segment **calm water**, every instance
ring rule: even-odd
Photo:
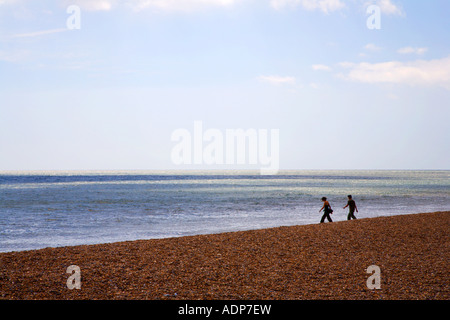
[[[335,221],[346,220],[347,210],[341,209],[346,203],[346,194],[352,194],[357,203],[359,211],[358,218],[436,211],[450,210],[450,171],[292,171],[273,176],[265,176],[249,173],[220,172],[216,174],[162,172],[78,172],[0,173],[0,252],[34,249],[49,247],[168,237],[302,224],[318,223],[321,216],[318,211],[322,207],[321,196],[327,196],[335,212],[332,216]]]

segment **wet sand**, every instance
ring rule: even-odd
[[[219,299],[280,299],[284,300],[313,299],[429,299],[448,300],[450,296],[450,252],[449,248],[450,212],[435,212],[308,225],[163,239],[130,241],[106,244],[66,247],[16,252],[0,253],[0,299]],[[81,289],[68,289],[66,268],[71,265],[77,265],[81,272]],[[380,267],[381,289],[369,289],[366,282],[371,275],[365,271],[371,264]]]

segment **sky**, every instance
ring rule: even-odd
[[[142,170],[259,168],[260,164],[242,164],[174,163],[172,153],[178,142],[172,139],[173,133],[182,128],[195,140],[195,123],[201,123],[204,131],[211,129],[224,134],[231,129],[279,130],[279,169],[405,169],[450,169],[450,17],[450,2],[446,0],[419,1],[415,0],[80,0],[63,1],[0,0],[0,170]],[[367,10],[374,5],[379,11]]]

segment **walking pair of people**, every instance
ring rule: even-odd
[[[322,223],[325,221],[325,217],[329,222],[333,222],[330,216],[333,212],[329,202],[328,202],[326,197],[322,197],[322,202],[323,200],[324,204],[322,207],[319,211],[319,212],[324,211],[324,213],[321,219],[320,223]],[[344,209],[348,207],[349,207],[349,213],[347,219],[347,220],[356,219],[354,215],[355,209],[357,213],[358,211],[355,201],[353,200],[351,195],[348,195],[348,200],[347,205],[342,208]]]

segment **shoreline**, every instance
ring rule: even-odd
[[[32,251],[36,251],[48,249],[69,248],[83,246],[90,246],[105,245],[143,241],[162,240],[182,238],[188,237],[203,236],[216,235],[230,233],[253,231],[290,227],[312,226],[318,224],[320,219],[317,219],[317,221],[312,223],[274,226],[236,230],[228,230],[213,232],[197,233],[181,235],[171,235],[151,238],[126,239],[101,242],[85,243],[69,245],[46,246],[37,248],[31,248],[7,251],[0,251],[0,255],[8,253],[18,253]],[[420,214],[425,214],[443,212],[450,213],[450,211],[439,211],[429,211],[418,213],[406,213],[372,217],[356,218],[360,220],[381,218],[386,217],[400,216]],[[347,217],[347,210],[344,214],[340,213],[333,213],[331,216],[333,223],[342,223],[347,222],[346,215]],[[336,215],[342,216],[342,219],[338,220],[336,219]],[[320,218],[323,212],[317,215]],[[325,223],[330,223],[326,220],[325,218]]]
[[[450,211],[387,216],[329,223],[277,227],[273,228],[146,240],[138,240],[88,245],[82,245],[0,253],[0,299],[107,299],[192,300],[201,299],[224,300],[232,299],[249,300],[348,299],[429,299],[446,300],[450,299],[449,250]],[[65,272],[70,265],[80,266],[81,289],[68,289],[67,280],[71,275]],[[380,268],[381,289],[368,289],[367,280],[371,275],[365,270],[373,264]]]

